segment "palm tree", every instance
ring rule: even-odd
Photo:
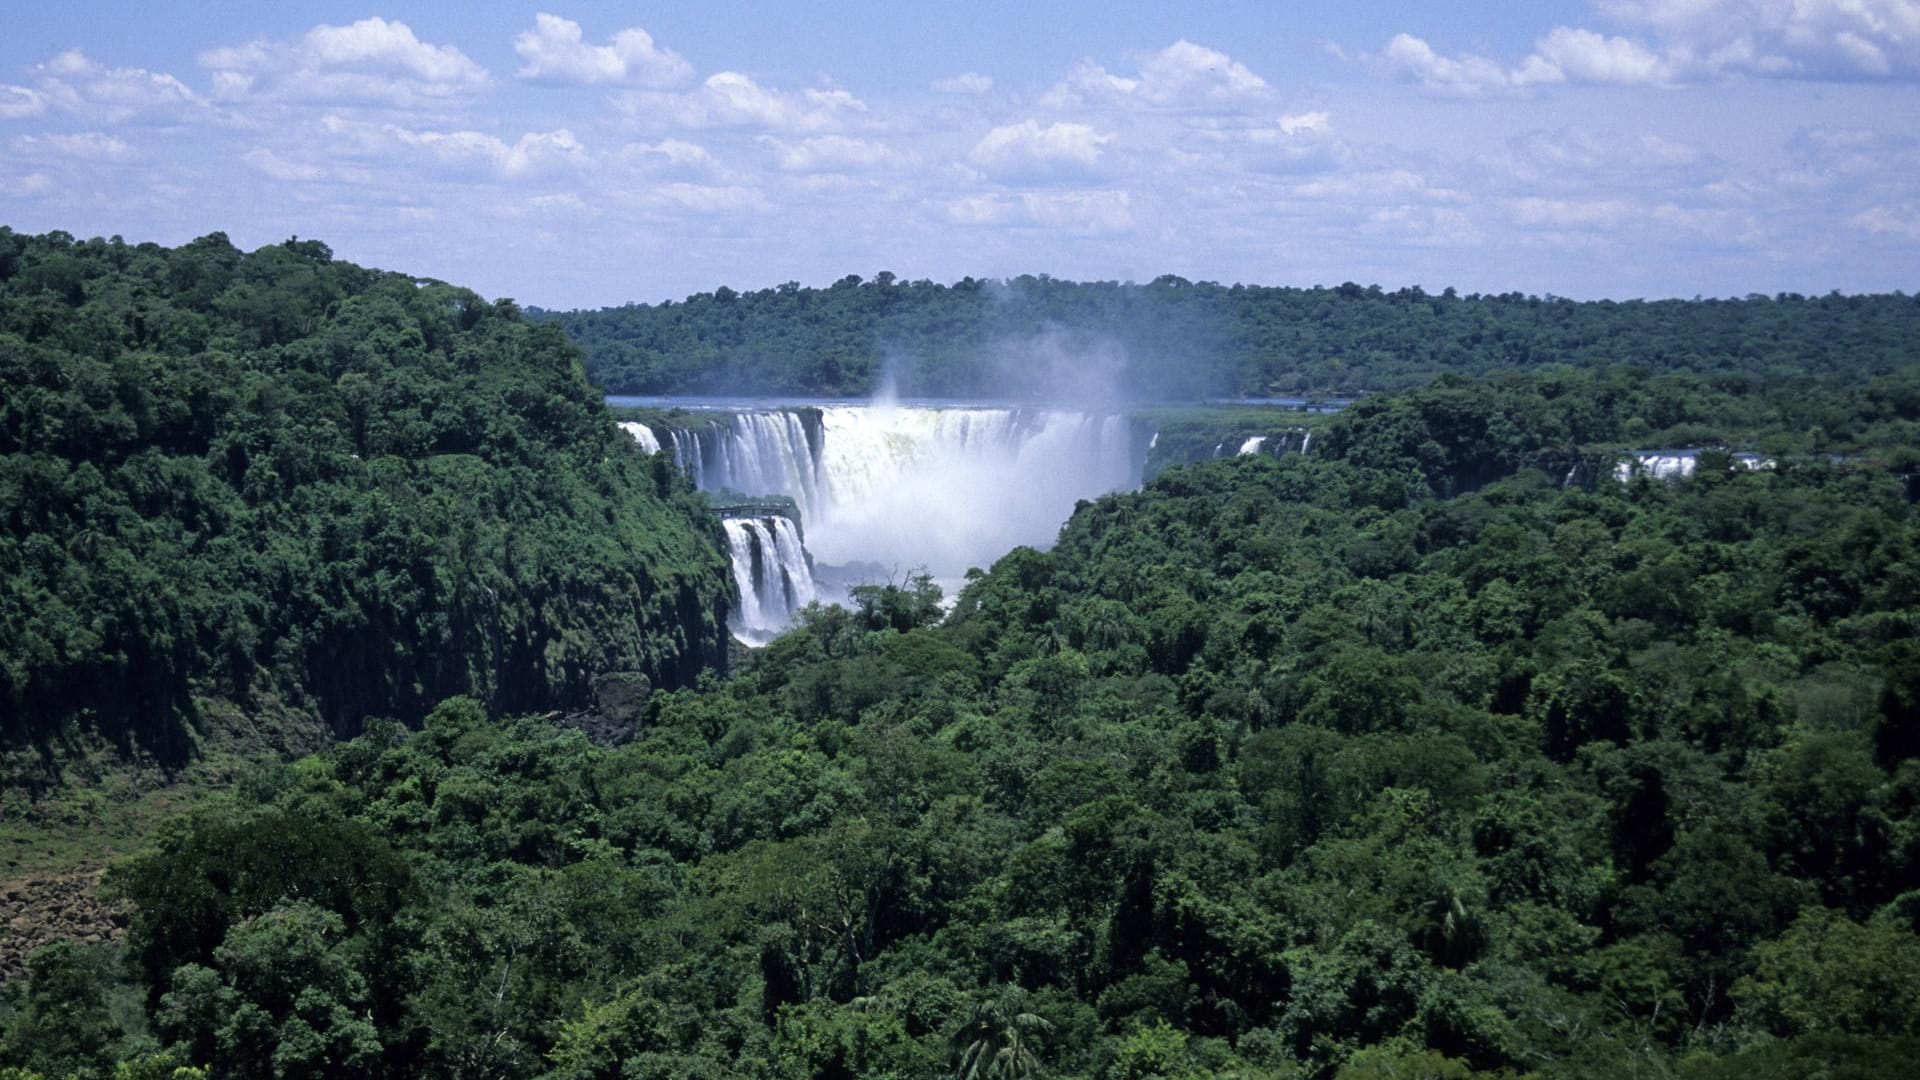
[[[953,1036],[953,1046],[960,1056],[957,1080],[1027,1080],[1040,1074],[1041,1064],[1035,1037],[1053,1031],[1052,1024],[1036,1014],[1020,1011],[1010,995],[1002,995],[997,1001],[975,1004],[968,1022]]]

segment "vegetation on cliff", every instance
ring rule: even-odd
[[[579,706],[600,671],[639,670],[661,685],[685,685],[725,656],[726,563],[716,529],[681,476],[636,452],[582,376],[577,354],[554,327],[525,321],[510,300],[491,303],[462,288],[338,262],[318,241],[291,241],[244,254],[217,233],[175,249],[0,230],[0,749],[10,749],[0,781],[12,794],[51,779],[44,764],[101,740],[177,765],[208,730],[229,727],[253,750],[320,745],[329,731],[350,737],[370,715],[416,723],[436,701],[461,693],[514,713]]]

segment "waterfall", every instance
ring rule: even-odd
[[[1693,449],[1634,450],[1615,464],[1614,474],[1615,480],[1624,484],[1638,475],[1663,480],[1692,477],[1697,470],[1699,450]],[[1730,467],[1741,470],[1769,470],[1776,467],[1772,459],[1750,452],[1737,452],[1729,455]]]
[[[741,601],[730,627],[735,636],[750,644],[763,644],[788,627],[795,612],[816,598],[816,589],[809,562],[794,521],[779,515],[762,518],[727,518],[722,521],[731,549],[732,570]]]
[[[968,567],[988,565],[1016,545],[1048,545],[1078,500],[1139,485],[1144,458],[1128,416],[1049,409],[832,405],[806,409],[749,409],[707,415],[695,426],[665,432],[675,458],[702,490],[793,498],[814,554],[830,564],[878,566],[882,573],[925,566],[938,577],[956,581]]]
[[[1309,428],[1304,434],[1299,452],[1303,455],[1307,454],[1310,446],[1312,432]]]
[[[797,527],[793,521],[782,515],[771,518],[774,554],[781,571],[784,612],[790,620],[791,615],[814,601],[817,592],[806,552]]]
[[[1246,455],[1257,454],[1266,440],[1266,436],[1254,436],[1245,439],[1237,451],[1237,455]]]
[[[636,422],[622,422],[617,425],[636,440],[643,451],[650,454],[658,453],[662,450],[662,445],[653,430],[644,424]]]

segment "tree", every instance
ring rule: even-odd
[[[1042,1017],[1022,1009],[1020,995],[1008,991],[990,1001],[977,1003],[965,1025],[951,1039],[959,1060],[956,1076],[961,1080],[1022,1080],[1039,1075],[1041,1066],[1039,1038],[1053,1031],[1053,1025]]]

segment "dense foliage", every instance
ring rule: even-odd
[[[1653,371],[1733,371],[1857,378],[1886,374],[1920,359],[1920,298],[1901,295],[1756,296],[1735,300],[1585,302],[1511,294],[1462,296],[1349,285],[1311,289],[1194,283],[1167,275],[1148,284],[1078,283],[1028,275],[1007,281],[903,282],[884,272],[868,282],[852,275],[823,290],[790,284],[746,294],[723,288],[678,302],[536,315],[556,319],[584,349],[589,379],[612,392],[864,395],[884,385],[908,394],[1091,399],[1114,395],[1157,401],[1224,395],[1345,394],[1410,387],[1443,373],[1474,374],[1560,363],[1586,368],[1633,363]]]
[[[316,241],[294,241],[243,254],[217,233],[175,249],[0,230],[0,747],[47,749],[97,735],[177,761],[194,738],[226,717],[251,741],[314,745],[327,728],[351,735],[368,714],[416,721],[439,699],[465,693],[514,712],[578,705],[597,671],[636,670],[674,686],[724,658],[725,562],[715,528],[672,468],[636,453],[581,376],[577,354],[554,327],[525,322],[509,300],[490,304],[467,290],[338,262]],[[0,787],[25,782],[13,768],[0,771]]]
[[[855,609],[815,609],[732,678],[655,696],[638,739],[611,750],[537,720],[496,722],[473,700],[448,700],[414,734],[384,723],[325,753],[257,775],[232,802],[181,822],[111,880],[133,906],[129,966],[145,1007],[115,1014],[116,987],[78,950],[41,953],[0,1036],[0,1062],[44,1070],[209,1066],[220,1076],[905,1077],[1698,1077],[1908,1076],[1920,1042],[1920,515],[1876,443],[1912,446],[1920,411],[1915,377],[1769,397],[1746,382],[1563,374],[1440,386],[1352,409],[1328,426],[1321,454],[1235,458],[1170,469],[1145,490],[1083,505],[1051,552],[1018,549],[971,583],[943,617],[923,581],[868,590]],[[1660,421],[1774,431],[1776,467],[1743,471],[1710,456],[1690,481],[1563,486],[1559,455]],[[1795,450],[1810,414],[1853,449],[1844,457]],[[54,1014],[68,1017],[58,1042],[34,1042]]]

